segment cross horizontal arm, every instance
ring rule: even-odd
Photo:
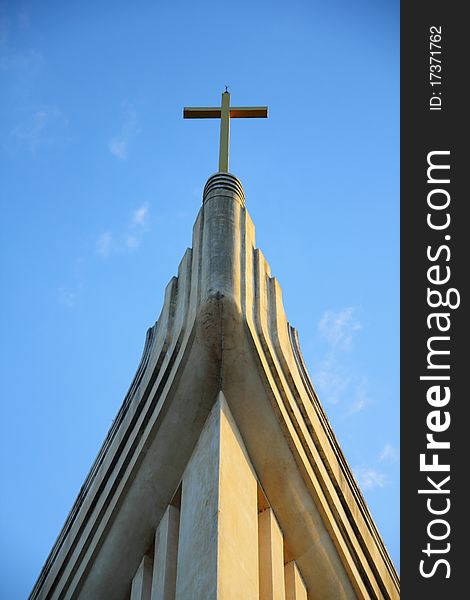
[[[265,107],[230,107],[230,118],[268,118],[268,107],[264,106]]]
[[[221,118],[221,109],[214,107],[185,107],[183,111],[183,116],[185,119]],[[230,118],[268,118],[268,107],[230,107]]]
[[[221,118],[221,108],[203,107],[185,107],[183,111],[183,118],[187,119],[196,118]]]

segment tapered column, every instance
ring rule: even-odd
[[[183,476],[176,588],[176,600],[240,600],[259,600],[257,541],[257,482],[241,438],[222,393],[220,393],[204,428]]]
[[[175,596],[176,582],[176,573],[178,542],[179,520],[179,511],[175,506],[169,505],[157,529],[155,537],[155,547],[153,569],[152,587],[151,600],[174,600]]]
[[[132,581],[131,594],[131,600],[150,600],[151,596],[152,570],[152,560],[149,556],[144,556],[136,572]]]
[[[286,600],[307,600],[307,591],[304,582],[296,565],[295,561],[291,561],[286,564],[284,569],[285,577]]]
[[[260,588],[260,600],[285,600],[284,567],[283,536],[273,512],[270,507],[259,514],[259,566]]]

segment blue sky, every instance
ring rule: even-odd
[[[182,106],[217,105],[225,84],[229,85],[233,105],[269,105],[269,120],[234,120],[231,135],[231,170],[244,184],[248,209],[257,227],[257,241],[281,285],[288,319],[299,331],[301,347],[315,387],[397,567],[399,560],[399,23],[398,2],[389,0],[258,2],[43,2],[1,2],[0,7],[0,152],[2,223],[1,249],[2,413],[0,436],[2,462],[0,596],[14,600],[28,595],[121,403],[139,361],[147,328],[159,317],[164,289],[190,241],[205,181],[218,167],[218,122],[182,120]]]

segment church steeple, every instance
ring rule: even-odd
[[[399,600],[399,580],[396,572],[316,394],[303,361],[295,329],[286,320],[281,289],[260,249],[256,247],[254,225],[247,211],[242,183],[228,171],[228,137],[226,165],[205,184],[202,205],[193,228],[192,248],[187,249],[175,275],[166,287],[161,315],[148,333],[142,359],[124,402],[31,595],[31,599],[76,598],[98,600],[223,600],[230,598],[248,600]],[[224,112],[224,99],[221,109],[184,109]]]

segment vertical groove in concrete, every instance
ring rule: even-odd
[[[179,529],[180,511],[175,506],[169,505],[156,531],[155,538],[151,600],[174,600],[176,591],[177,555],[178,551]]]
[[[260,600],[285,600],[284,563],[283,536],[273,512],[272,509],[269,508],[259,513],[258,527],[259,535],[259,569],[260,591]]]
[[[295,561],[286,562],[284,569],[285,578],[286,600],[307,600],[307,590],[304,582],[301,576]]]
[[[130,600],[151,600],[152,571],[153,565],[152,560],[149,556],[145,555],[142,560],[132,581]]]

